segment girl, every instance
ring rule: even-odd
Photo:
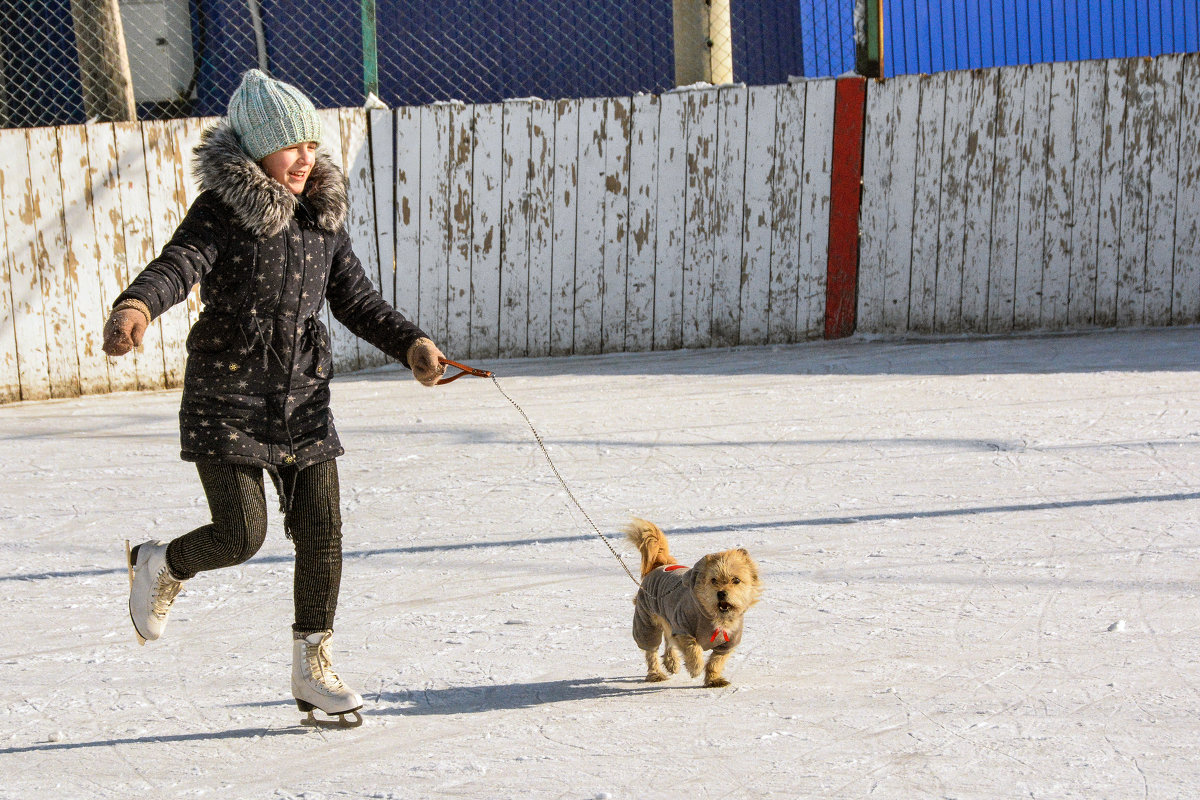
[[[246,562],[263,544],[267,526],[263,471],[269,473],[281,499],[286,531],[295,548],[292,691],[299,707],[313,721],[313,708],[361,724],[361,696],[344,685],[332,668],[329,645],[339,588],[342,558],[337,459],[343,452],[329,411],[331,360],[328,333],[321,319],[324,303],[350,331],[407,365],[422,385],[433,386],[444,372],[437,346],[417,327],[391,307],[371,284],[353,251],[344,225],[348,209],[344,175],[318,148],[322,125],[312,103],[296,88],[251,69],[230,99],[227,120],[204,132],[196,151],[196,174],[202,191],[166,247],[117,298],[104,332],[104,352],[119,357],[140,344],[147,326],[168,308],[184,300],[198,281],[204,309],[189,333],[180,417],[183,460],[195,462],[213,521],[169,542],[148,541],[129,550],[131,620],[141,643],[161,637],[171,605],[185,582],[199,572]]]

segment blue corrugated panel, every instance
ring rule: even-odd
[[[889,75],[1069,60],[1147,56],[1200,50],[1200,4],[1195,0],[885,0],[884,71]]]

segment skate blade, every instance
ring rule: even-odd
[[[126,560],[130,590],[132,591],[134,580],[134,571],[130,544],[127,538],[125,544]],[[135,624],[135,635],[140,645],[145,647],[146,640],[137,630]],[[133,621],[131,614],[131,624]]]
[[[312,710],[308,711],[308,716],[301,721],[301,725],[317,728],[348,729],[359,727],[364,723],[360,712],[357,709],[338,714],[338,719],[328,718],[317,718]],[[348,715],[353,718],[347,719]]]

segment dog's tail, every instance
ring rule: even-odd
[[[628,540],[636,546],[641,554],[641,573],[643,577],[658,567],[677,563],[669,552],[666,536],[658,526],[648,521],[638,518],[634,518],[624,529]]]

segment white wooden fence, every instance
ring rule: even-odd
[[[823,335],[835,82],[815,81],[789,86],[687,90],[656,96],[470,105],[446,104],[392,111],[324,111],[325,147],[345,167],[350,183],[350,229],[359,257],[386,297],[428,331],[453,359],[556,355],[801,341]],[[867,86],[857,330],[865,332],[983,332],[1200,323],[1200,54],[1144,60],[1068,63],[896,78]],[[174,386],[182,380],[185,335],[199,308],[197,298],[156,320],[140,353],[109,362],[100,351],[101,327],[114,296],[165,243],[196,193],[190,174],[191,149],[208,119],[0,131],[0,401]],[[331,321],[336,367],[342,371],[384,363],[380,354]]]
[[[441,105],[395,111],[395,163],[385,148],[387,116],[373,117],[376,187],[395,186],[395,223],[380,226],[380,252],[387,256],[395,246],[396,303],[451,353],[465,358],[557,355],[791,341],[822,335],[833,95],[833,80],[802,85],[673,92],[660,96],[557,101],[519,100],[484,106]]]
[[[1200,54],[1144,59],[1064,63],[896,78],[869,85],[866,114],[858,310],[859,332],[1003,332],[1017,330],[1184,324],[1200,322]]]
[[[141,351],[111,361],[101,352],[102,328],[113,299],[168,240],[197,193],[191,177],[191,151],[204,127],[216,120],[195,119],[166,122],[123,123],[0,131],[0,401],[70,396],[85,393],[170,387],[182,383],[185,335],[200,309],[197,294],[156,320],[147,332]],[[352,210],[351,229],[364,262],[378,276],[365,114],[360,110],[323,112],[327,148],[337,160],[350,164]],[[342,366],[360,365],[353,339],[343,335],[340,345]]]
[[[336,110],[324,112],[325,146],[347,169],[352,204],[350,226],[356,251],[386,297],[429,332],[452,358],[530,356],[795,341],[822,335],[834,81],[817,81],[793,86],[730,87],[627,98],[558,101],[518,100],[489,105],[438,105],[389,111]],[[100,351],[102,325],[114,296],[165,243],[196,194],[190,172],[191,151],[208,119],[0,131],[0,400],[60,397],[88,392],[177,386],[181,382],[186,332],[199,310],[198,299],[164,314],[152,327],[140,353],[110,362]],[[330,320],[336,367],[342,371],[383,363],[383,356]]]

